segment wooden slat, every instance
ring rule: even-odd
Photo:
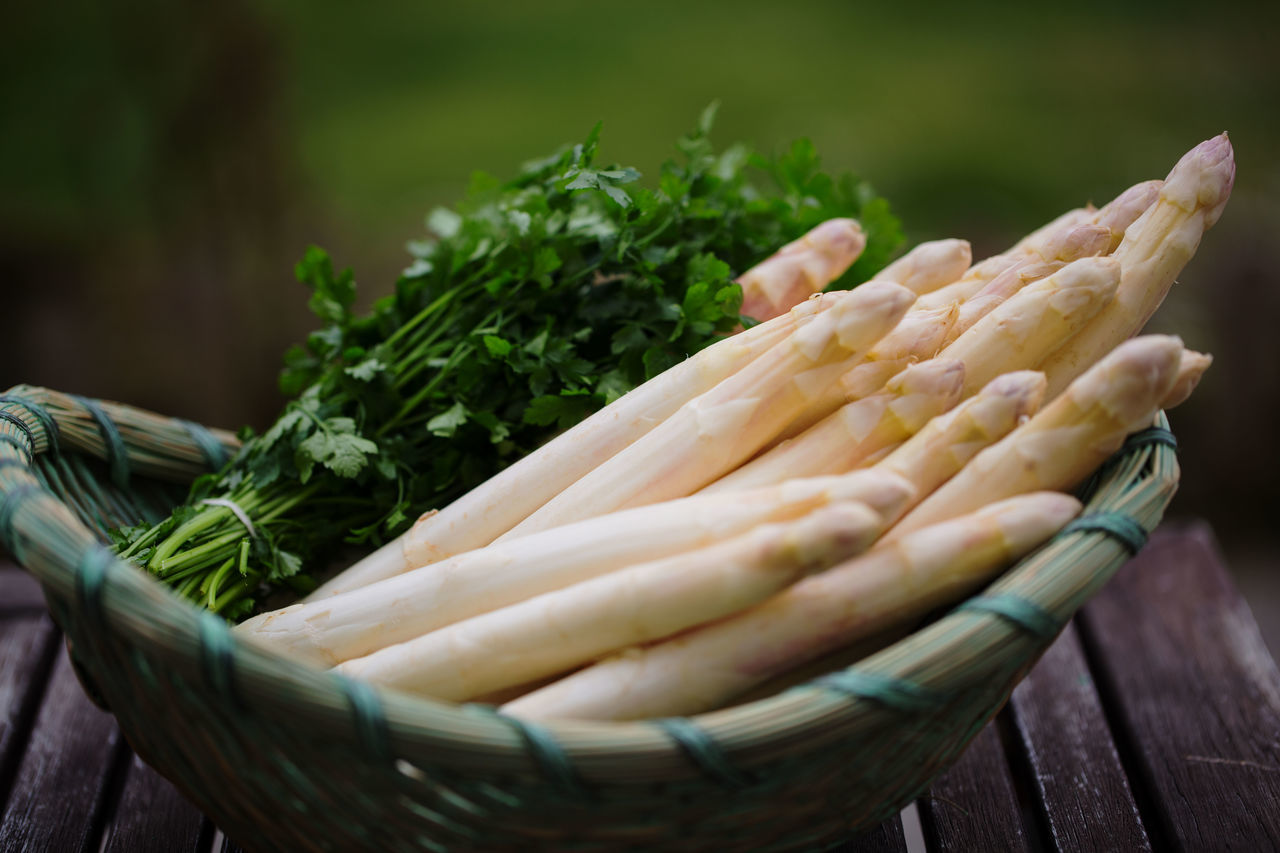
[[[1128,756],[1147,792],[1139,792],[1138,804],[1154,811],[1146,823],[1157,849],[1280,851],[1280,673],[1267,652],[1251,614],[1228,577],[1208,526],[1199,523],[1180,531],[1164,528],[1084,611],[1081,617],[1082,635],[1106,703],[1112,708],[1122,756]]]
[[[1151,849],[1094,685],[1074,626],[1070,624],[1014,692],[1010,702],[1028,770],[1049,832],[1058,850],[1109,850],[1142,851]]]
[[[39,585],[26,571],[13,564],[4,553],[0,551],[0,621],[9,616],[44,612],[45,602]]]
[[[31,723],[45,686],[58,638],[56,628],[44,611],[38,587],[31,578],[11,565],[5,565],[0,554],[0,810],[7,800],[12,780],[25,749]]]
[[[836,849],[842,853],[907,853],[907,848],[900,818],[896,817],[887,820],[874,830],[862,834]]]
[[[17,772],[7,806],[0,820],[0,850],[61,851],[96,850],[98,827],[119,755],[120,735],[112,717],[91,704],[79,686],[64,649],[60,651]]]
[[[925,839],[931,851],[1033,851],[1033,837],[1025,827],[1013,777],[998,729],[999,721],[993,721],[976,736],[957,763],[939,778],[919,802],[920,817]]]
[[[107,830],[103,849],[104,853],[161,853],[208,850],[212,843],[212,828],[198,809],[152,768],[133,755],[129,764],[118,804]]]

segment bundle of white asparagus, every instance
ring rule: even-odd
[[[638,388],[439,512],[424,515],[406,535],[342,573],[303,602],[252,618],[236,629],[243,637],[378,684],[453,701],[504,701],[503,712],[531,718],[624,719],[697,713],[730,703],[763,683],[885,630],[909,626],[939,606],[962,599],[1049,538],[1081,509],[1069,494],[1133,433],[1187,398],[1211,361],[1170,336],[1136,337],[1227,202],[1234,176],[1232,149],[1224,133],[1185,154],[1165,180],[1137,184],[1103,207],[1070,210],[1001,254],[973,265],[969,245],[960,239],[923,243],[868,282],[848,291],[823,292],[855,259],[864,244],[856,222],[829,221],[741,276],[745,300],[766,321],[714,345]]]

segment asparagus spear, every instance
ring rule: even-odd
[[[743,292],[742,314],[760,321],[768,320],[783,314],[812,295],[821,291],[850,267],[865,248],[866,237],[856,220],[843,218],[824,221],[797,240],[784,246],[773,255],[737,278]]]
[[[1161,187],[1158,200],[1130,226],[1114,255],[1122,264],[1122,276],[1115,299],[1082,331],[1041,365],[1049,380],[1048,393],[1052,398],[1114,346],[1140,330],[1163,300],[1175,278],[1194,253],[1204,232],[1218,220],[1230,195],[1235,173],[1233,150],[1225,133],[1199,144],[1179,160]]]
[[[892,625],[916,618],[941,604],[963,596],[1007,564],[1039,545],[1079,512],[1080,503],[1067,495],[1048,492],[1023,496],[988,506],[968,515],[927,528],[800,582],[746,611],[645,648],[626,651],[503,705],[504,713],[531,719],[566,718],[617,720],[692,714],[716,708],[758,683]]]
[[[993,279],[959,306],[957,318],[948,332],[943,344],[945,348],[992,311],[1027,285],[1049,276],[1075,261],[1099,255],[1110,243],[1112,234],[1105,226],[1086,224],[1059,235],[1059,239],[1046,243],[1042,254],[1029,255],[1025,261],[1015,265]]]
[[[724,493],[781,482],[789,478],[849,471],[863,463],[872,455],[912,435],[935,416],[949,409],[959,401],[964,381],[964,365],[957,361],[939,358],[925,361],[910,367],[889,381],[882,392],[848,404],[792,439],[786,440],[703,489],[702,494]]]
[[[914,499],[915,489],[895,473],[864,471],[845,475],[790,480],[777,485],[721,496],[697,496],[621,511],[474,550],[319,601],[300,603],[252,618],[235,628],[239,633],[310,660],[330,665],[405,641],[453,623],[633,565],[689,551],[745,533],[757,525],[794,519],[829,504],[856,500],[887,520],[896,519]]]
[[[1040,246],[1053,235],[1072,230],[1077,227],[1094,222],[1099,212],[1091,203],[1081,207],[1068,210],[1018,240],[1005,254],[1015,255],[1030,253],[1037,253]]]
[[[1188,350],[1183,353],[1174,385],[1170,391],[1161,402],[1160,408],[1165,410],[1173,408],[1185,402],[1197,386],[1204,373],[1212,363],[1212,356]]]
[[[932,419],[919,431],[871,469],[899,474],[914,486],[919,499],[925,498],[964,467],[978,452],[1002,438],[1038,409],[1042,400],[1046,383],[1043,374],[1036,371],[1022,370],[1004,374],[992,380],[977,393],[951,410]]]
[[[648,381],[437,512],[426,513],[409,531],[376,551],[315,590],[307,600],[317,600],[407,571],[412,568],[487,544],[519,522],[560,491],[648,431],[689,400],[716,385],[840,301],[852,297],[851,291],[818,295],[799,304],[788,313],[719,342]]]
[[[771,442],[800,411],[837,407],[841,399],[838,377],[847,370],[849,361],[860,357],[895,325],[916,297],[910,291],[890,282],[868,282],[747,366],[681,407],[675,414],[567,488],[503,536],[512,538],[607,512],[688,495],[731,470]]]
[[[920,311],[911,309],[895,327],[878,342],[839,379],[844,401],[849,402],[860,400],[883,390],[888,381],[918,361],[932,358],[940,349],[948,331],[958,315],[958,308],[955,304],[939,308]],[[783,441],[796,437],[828,415],[830,411],[824,406],[812,406],[800,411],[794,419],[779,435],[777,441]]]
[[[865,550],[883,529],[883,521],[873,510],[855,502],[824,507],[799,520],[758,527],[746,534],[707,547],[631,567],[469,619],[340,665],[339,671],[380,684],[445,699],[463,700],[572,668],[620,648],[657,639],[740,610],[762,600],[806,574],[829,566]]]
[[[1176,380],[1183,347],[1177,337],[1154,335],[1127,341],[1076,380],[1060,396],[1003,439],[977,454],[961,471],[924,500],[886,534],[892,540],[932,524],[964,514],[974,508],[1018,494],[1044,489],[1061,490],[1072,489],[1119,447],[1129,433],[1149,423]]]
[[[1110,254],[1118,247],[1126,231],[1132,223],[1158,200],[1164,181],[1156,179],[1141,182],[1130,187],[1097,212],[1091,222],[1106,227],[1112,233],[1112,240],[1104,254]]]
[[[1108,257],[1082,259],[1066,266],[1047,278],[1025,288],[979,321],[940,353],[940,357],[958,360],[964,364],[964,396],[968,396],[1003,372],[1034,367],[1070,339],[1113,298],[1121,275],[1120,262]]]
[[[1039,262],[1069,261],[1094,254],[1108,254],[1114,250],[1129,225],[1144,211],[1153,204],[1162,181],[1146,181],[1128,188],[1100,210],[1088,206],[1068,211],[1026,236],[1006,252],[987,259],[971,268],[958,280],[929,294],[917,303],[917,308],[932,307],[951,301],[964,302],[981,292],[1001,276],[1031,274]],[[1107,229],[1105,243],[1095,251],[1084,244],[1096,239],[1099,227]],[[1029,280],[1048,274],[1052,268],[1033,274]],[[996,288],[1005,288],[1011,281],[1006,277]],[[961,331],[973,322],[974,318],[967,320]]]
[[[972,263],[972,250],[968,241],[957,239],[945,239],[921,243],[873,276],[872,280],[882,280],[896,282],[918,294],[925,294],[959,278]]]

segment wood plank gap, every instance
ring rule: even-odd
[[[1082,649],[1076,625],[1069,624],[1011,696],[1010,712],[1021,740],[1019,754],[1025,757],[1045,823],[1057,849],[1152,851],[1127,775],[1115,747],[1115,736],[1105,717],[1099,693]]]
[[[1119,686],[1113,681],[1108,667],[1103,664],[1095,627],[1086,609],[1077,614],[1075,620],[1084,657],[1099,696],[1105,721],[1112,734],[1118,756],[1130,786],[1141,821],[1154,850],[1173,850],[1172,835],[1163,810],[1159,806],[1154,783],[1140,757],[1135,734],[1127,723],[1121,710]]]
[[[36,639],[37,661],[30,672],[10,730],[0,742],[0,817],[4,814],[40,709],[50,685],[53,670],[61,646],[62,636],[50,617],[46,613],[33,630],[41,635]]]
[[[1056,850],[1047,814],[1033,781],[1034,771],[1029,757],[1025,751],[1012,704],[1008,702],[992,722],[999,736],[1019,810],[1024,832],[1030,848],[1038,853]]]
[[[998,729],[992,722],[981,729],[955,763],[935,780],[930,787],[916,802],[927,848],[932,853],[967,853],[974,850],[1024,851],[1030,853],[1036,850],[1036,840],[1023,824],[1009,766]]]
[[[108,840],[107,830],[117,811],[133,752],[117,726],[116,742],[107,764],[107,769],[98,792],[91,815],[84,849],[85,853],[101,853]]]
[[[214,822],[205,815],[202,821],[196,849],[202,853],[219,853],[221,846],[221,833]]]

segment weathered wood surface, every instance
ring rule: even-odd
[[[1026,758],[1027,778],[1040,808],[1038,815],[1057,849],[1098,851],[1112,849],[1137,852],[1151,849],[1130,787],[1074,626],[1070,625],[1016,689],[1010,701],[1011,729],[1018,734],[1020,751]]]
[[[106,830],[103,853],[131,853],[144,850],[169,851],[176,853],[201,853],[212,848],[214,829],[212,824],[170,783],[135,755],[131,755],[126,771],[122,792]]]
[[[1255,624],[1227,575],[1207,527],[1165,528],[1084,611],[1014,692],[1009,705],[917,803],[924,845],[929,850],[1280,850],[1280,674],[1262,644]],[[35,583],[0,557],[0,850],[63,851],[239,851],[170,784],[130,753],[110,717],[93,706],[79,688]],[[838,848],[849,853],[898,853],[910,849],[901,823],[896,819]]]
[[[1280,676],[1246,604],[1225,572],[1209,526],[1197,523],[1173,535],[1157,537],[1080,616],[1082,632],[1117,730],[1117,739],[1130,758],[1135,782],[1146,788],[1151,836],[1157,849],[1240,851],[1280,850]]]
[[[1034,849],[1025,824],[1017,792],[1017,784],[1000,736],[1003,720],[997,719],[983,729],[956,763],[933,783],[929,791],[919,802],[921,824],[931,849],[947,853],[979,850],[1026,851]]]

